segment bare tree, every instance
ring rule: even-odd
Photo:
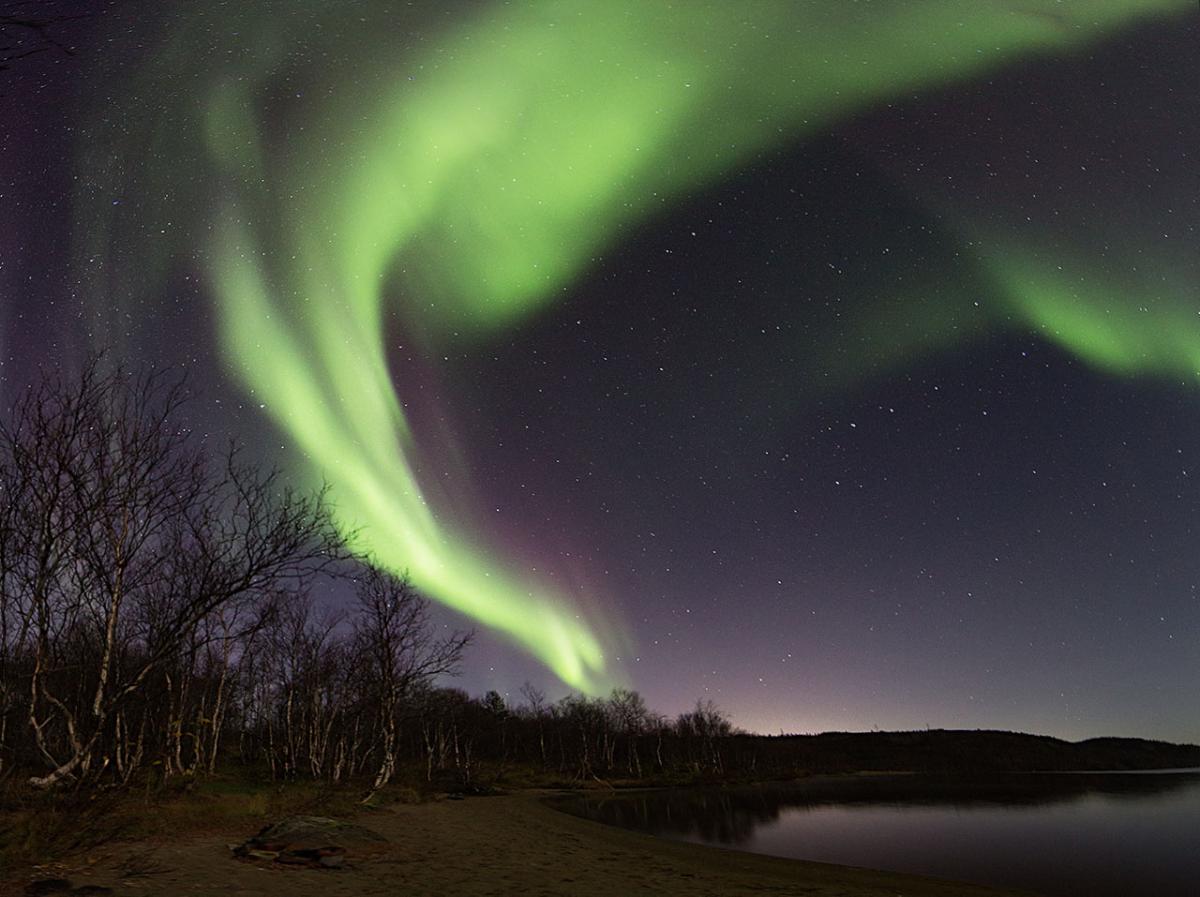
[[[303,494],[284,486],[278,473],[243,464],[231,446],[219,464],[213,464],[201,440],[175,422],[186,394],[181,383],[157,374],[105,373],[95,360],[73,381],[50,377],[23,395],[0,432],[0,487],[20,513],[19,522],[0,534],[5,620],[14,616],[21,639],[30,645],[28,720],[39,753],[51,770],[30,780],[41,787],[98,774],[114,760],[115,741],[127,738],[132,728],[120,714],[127,701],[146,685],[152,673],[223,638],[247,606],[276,593],[296,590],[346,554],[326,510],[324,493]],[[225,612],[226,628],[201,623]]]
[[[20,599],[20,575],[23,567],[19,562],[19,551],[21,546],[22,502],[24,486],[8,467],[0,468],[0,777],[5,776],[11,768],[13,759],[9,736],[21,703],[21,695],[17,683],[21,657],[25,651],[31,621]]]
[[[640,738],[647,729],[649,712],[643,698],[637,691],[621,688],[614,688],[609,699],[618,733],[626,739],[627,753],[627,770],[629,774],[641,777],[642,769],[638,746]]]
[[[709,767],[713,773],[722,773],[724,769],[720,746],[733,732],[732,724],[712,700],[698,700],[693,711],[684,713],[679,716],[676,725],[676,729],[680,737],[693,744],[699,751],[692,758],[693,767],[698,771],[704,766]]]
[[[427,685],[437,676],[456,672],[463,652],[472,637],[470,633],[455,632],[441,638],[436,637],[430,624],[427,603],[407,580],[370,567],[360,580],[357,595],[359,613],[354,625],[357,651],[377,690],[380,761],[372,789],[378,789],[387,784],[395,774],[399,748],[401,705],[418,687]]]
[[[545,693],[526,680],[520,691],[526,702],[524,715],[535,723],[536,727],[540,761],[543,768],[547,765],[547,756],[545,732],[547,719],[549,715],[546,703]]]

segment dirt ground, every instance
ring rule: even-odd
[[[355,822],[377,831],[390,841],[373,856],[350,859],[345,869],[323,870],[266,865],[234,859],[230,845],[254,834],[252,830],[173,839],[168,831],[151,840],[106,846],[103,850],[68,863],[28,871],[22,881],[9,883],[9,892],[20,894],[31,878],[68,878],[75,887],[94,885],[109,887],[114,895],[294,895],[300,897],[361,897],[365,895],[463,895],[492,895],[606,897],[630,895],[806,895],[810,897],[998,897],[1011,892],[894,874],[759,856],[662,840],[572,817],[545,806],[538,794],[523,794],[409,805],[362,813]]]

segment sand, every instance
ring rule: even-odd
[[[30,873],[69,878],[74,885],[107,885],[117,895],[295,895],[301,897],[456,895],[580,895],[688,895],[805,895],[809,897],[985,897],[1016,893],[891,873],[768,857],[662,840],[566,815],[543,804],[543,794],[524,793],[396,807],[363,813],[355,820],[390,839],[376,856],[358,860],[341,870],[316,870],[265,866],[232,858],[230,845],[255,833],[243,831],[171,839],[168,832],[156,840],[107,846],[101,853]]]

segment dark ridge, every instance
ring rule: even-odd
[[[876,771],[908,771],[917,772],[1120,771],[1200,767],[1200,746],[1132,738],[1103,737],[1071,742],[1052,737],[1002,731],[937,730],[862,733],[832,732],[815,735],[736,735],[729,745],[731,768],[744,768],[750,762],[761,773]]]

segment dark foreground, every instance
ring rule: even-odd
[[[8,893],[20,893],[32,878],[67,878],[76,886],[105,886],[117,895],[241,894],[328,897],[371,895],[596,895],[756,895],[771,894],[816,897],[983,897],[1017,893],[896,874],[760,856],[664,841],[569,816],[543,804],[544,792],[405,805],[360,813],[355,821],[387,837],[387,845],[338,869],[294,868],[235,859],[230,845],[252,834],[243,829],[175,837],[169,831],[134,842],[114,843],[53,866],[27,870],[8,884]]]

